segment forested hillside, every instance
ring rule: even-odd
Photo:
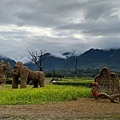
[[[78,56],[73,56],[75,55],[68,56],[65,58],[56,57],[52,55],[49,53],[44,54],[42,57],[42,67],[44,71],[49,70],[57,69],[62,70],[68,70],[81,69],[85,70],[86,69],[100,69],[105,66],[108,67],[113,70],[120,71],[120,49],[111,49],[109,50],[91,49]],[[9,63],[10,61],[12,68],[15,63],[15,61],[10,59],[10,58],[0,56],[0,60],[4,60],[5,63],[9,61]],[[31,69],[34,70],[38,70],[38,69],[37,65],[32,62],[31,62],[24,64],[27,66]]]
[[[73,54],[72,56],[65,58],[67,59],[60,58],[53,56],[51,56],[50,52],[47,57],[46,56],[45,58],[43,54],[43,58],[42,64],[43,70],[58,69],[75,69],[76,66],[78,70],[79,69],[100,69],[105,66],[111,68],[109,69],[120,71],[120,49],[101,50],[99,49],[91,49],[78,56],[74,56]],[[37,66],[35,64],[31,63],[27,63],[26,65],[30,68],[33,69],[37,69]]]

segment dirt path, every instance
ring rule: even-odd
[[[92,98],[81,98],[75,101],[62,102],[50,104],[38,105],[16,105],[4,106],[0,106],[0,120],[81,120],[82,119],[86,120],[91,119],[91,120],[95,119],[95,120],[99,119],[103,120],[119,120],[120,118],[120,104],[112,103],[109,100],[105,99],[96,100]]]

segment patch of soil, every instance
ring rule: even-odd
[[[91,119],[99,119],[99,120],[104,118],[105,120],[107,119],[112,120],[116,120],[120,119],[120,104],[115,103],[111,103],[108,99],[102,99],[96,100],[93,98],[81,98],[79,99],[74,101],[70,101],[54,103],[39,105],[14,105],[0,106],[0,120],[77,120],[86,119],[84,120]]]

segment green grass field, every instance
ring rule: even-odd
[[[44,87],[40,88],[32,88],[32,86],[28,86],[27,88],[23,89],[17,88],[19,89],[13,89],[12,90],[11,85],[6,85],[0,88],[0,105],[6,105],[23,104],[45,104],[51,102],[66,101],[71,100],[75,100],[81,97],[91,97],[91,88],[79,86],[63,85],[57,85],[49,84]],[[72,81],[68,81],[71,82],[72,84]],[[78,82],[77,80],[76,82]],[[63,82],[64,84],[64,81]]]
[[[91,87],[91,83],[93,82],[93,79],[81,79],[77,78],[79,79],[67,79],[57,80],[54,84],[60,85],[64,85],[75,86],[79,86],[77,87],[82,86]]]

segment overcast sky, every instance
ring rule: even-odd
[[[0,0],[0,54],[11,58],[17,61],[21,60],[21,61],[25,62],[29,55],[28,50],[36,51],[45,50],[51,53],[56,55],[61,56],[62,53],[66,52],[70,52],[74,51],[75,54],[80,54],[87,50],[91,48],[107,49],[112,48],[120,48],[120,0]]]

